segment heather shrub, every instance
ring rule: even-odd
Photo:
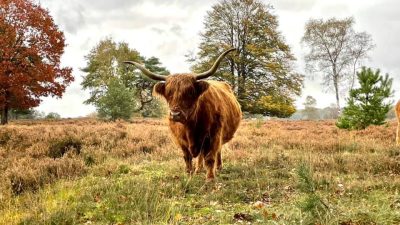
[[[50,147],[48,152],[48,156],[55,159],[56,158],[60,158],[62,157],[69,151],[79,154],[81,153],[82,143],[81,141],[75,138],[70,137],[66,137],[58,140],[55,140],[51,141]]]

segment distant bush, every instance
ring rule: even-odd
[[[61,117],[58,113],[52,112],[48,113],[45,117],[45,119],[60,119]]]
[[[167,107],[165,101],[160,100],[155,98],[153,98],[153,100],[145,105],[144,105],[142,110],[140,112],[143,117],[149,117],[156,118],[160,118],[165,116],[167,111]]]

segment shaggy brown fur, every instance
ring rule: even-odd
[[[215,169],[222,169],[221,149],[222,145],[231,140],[239,125],[242,115],[240,106],[233,93],[229,85],[223,82],[213,81],[196,81],[196,78],[190,74],[179,74],[168,76],[166,82],[160,82],[155,85],[154,92],[162,96],[167,100],[170,110],[175,112],[179,112],[179,116],[175,117],[171,115],[169,119],[169,125],[176,142],[181,148],[183,152],[187,173],[195,172],[192,163],[193,158],[198,157],[196,172],[199,172],[203,166],[203,160],[207,171],[206,180],[213,180],[215,177]]]
[[[400,100],[399,100],[396,105],[395,109],[398,122],[397,130],[396,135],[396,141],[397,145],[400,145]]]

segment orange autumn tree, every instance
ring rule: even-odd
[[[0,98],[1,124],[6,124],[8,121],[8,111],[12,109],[26,109],[38,106],[41,101],[40,97],[53,96],[61,97],[66,88],[74,79],[71,74],[72,69],[68,67],[61,67],[60,62],[60,58],[64,51],[65,44],[64,36],[55,23],[47,10],[29,0],[0,0]]]

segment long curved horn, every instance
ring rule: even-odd
[[[162,75],[156,74],[148,70],[142,65],[136,62],[132,61],[124,61],[124,63],[131,64],[135,66],[140,70],[141,70],[143,74],[150,78],[154,80],[161,81],[165,81],[167,77]]]
[[[204,79],[212,75],[216,72],[218,68],[220,63],[225,56],[230,52],[236,50],[235,48],[231,48],[222,53],[217,59],[211,69],[205,72],[198,74],[195,75],[197,80]]]

